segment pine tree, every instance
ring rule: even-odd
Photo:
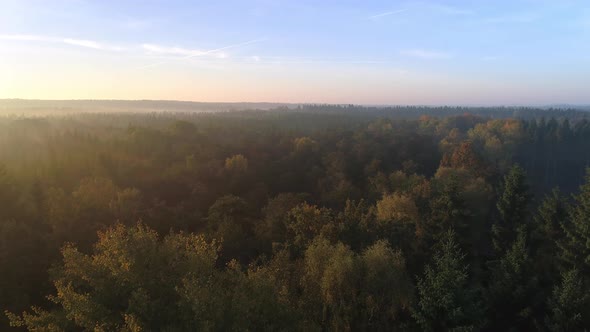
[[[430,208],[431,212],[430,216],[425,223],[420,223],[422,228],[422,233],[424,237],[424,245],[429,249],[451,228],[457,231],[460,247],[464,250],[468,250],[471,243],[469,229],[469,223],[471,214],[464,199],[461,195],[458,180],[454,177],[447,182],[442,184],[439,194],[430,201]]]
[[[530,242],[531,250],[534,253],[535,271],[539,277],[544,289],[551,289],[555,280],[559,278],[558,261],[558,257],[559,249],[557,243],[562,240],[563,232],[560,225],[567,219],[567,202],[558,189],[554,189],[550,195],[547,195],[539,207],[537,213],[534,218],[534,222],[531,231],[531,238]]]
[[[536,308],[540,302],[538,298],[538,282],[533,272],[532,265],[526,244],[526,235],[523,230],[518,235],[516,240],[511,247],[499,261],[493,262],[491,278],[486,294],[486,301],[488,305],[488,316],[491,331],[527,331],[534,328]]]
[[[590,270],[590,169],[588,167],[585,182],[580,188],[580,193],[574,197],[575,203],[570,210],[568,219],[562,223],[562,227],[564,234],[564,240],[558,243],[561,249],[561,259],[566,266],[578,268],[583,275],[587,275]]]
[[[454,231],[450,230],[444,235],[439,244],[439,248],[435,254],[433,263],[425,268],[423,277],[419,278],[417,287],[419,298],[417,305],[413,308],[412,315],[422,331],[470,331],[478,328],[479,318],[478,305],[476,299],[476,293],[468,284],[468,267],[464,263],[464,255],[457,244]]]
[[[494,248],[499,255],[505,253],[516,239],[519,232],[525,224],[527,219],[528,208],[531,198],[528,185],[526,182],[526,172],[519,166],[515,164],[504,178],[503,186],[503,190],[498,202],[497,207],[500,217],[492,227],[492,239]]]
[[[589,314],[588,310],[589,298],[588,291],[584,288],[583,281],[577,269],[574,269],[562,274],[562,279],[561,284],[555,287],[552,296],[548,302],[549,315],[546,319],[546,325],[552,331],[581,331],[589,323],[588,318]]]

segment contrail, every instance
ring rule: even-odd
[[[212,49],[201,53],[189,55],[184,57],[180,58],[179,59],[183,60],[195,57],[197,57],[209,54],[214,53],[228,49],[240,47],[247,45],[252,44],[266,40],[266,38],[258,38],[260,39],[256,39],[236,44],[234,44],[215,49]],[[152,67],[168,63],[171,61],[164,61],[160,62],[154,63],[139,67],[138,69],[143,69]]]
[[[266,38],[259,38],[261,39],[256,39],[248,41],[241,43],[231,45],[220,48],[207,51],[204,52],[200,54],[195,54],[184,57],[181,59],[186,59],[194,57],[200,56],[217,52],[224,50],[243,46],[259,42],[266,40]]]
[[[401,10],[390,11],[378,14],[377,15],[369,16],[368,19],[374,19],[387,16],[404,12],[408,10],[409,9],[399,9]]]

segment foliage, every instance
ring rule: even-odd
[[[480,324],[477,309],[476,291],[469,286],[467,268],[464,264],[464,255],[456,242],[454,231],[450,230],[444,234],[439,243],[439,248],[434,255],[432,264],[426,266],[423,277],[419,278],[417,286],[418,294],[418,302],[413,309],[412,314],[421,330],[426,331],[440,331],[444,330],[455,331],[469,331],[476,330]]]
[[[301,330],[308,331],[337,330],[379,331],[388,330],[585,330],[590,326],[587,293],[590,282],[590,169],[584,184],[582,178],[590,160],[590,123],[585,112],[571,110],[511,108],[371,107],[344,105],[305,105],[280,108],[270,112],[253,110],[213,113],[173,113],[82,113],[0,117],[0,297],[0,309],[12,312],[0,323],[0,330],[31,330],[70,331]],[[140,102],[149,105],[189,106],[163,102]]]

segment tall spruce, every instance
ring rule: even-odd
[[[528,216],[528,207],[532,198],[529,192],[529,187],[526,181],[526,172],[518,165],[513,165],[504,178],[502,192],[497,203],[497,207],[499,214],[499,219],[492,225],[492,239],[494,248],[497,254],[501,255],[507,251],[515,241],[519,233],[526,224]]]
[[[585,289],[582,277],[576,268],[562,274],[562,278],[561,283],[554,288],[553,293],[548,302],[548,316],[545,322],[546,326],[552,331],[558,332],[575,331],[583,331],[585,326],[589,325],[590,312],[588,312],[589,297],[587,288]]]
[[[488,307],[487,319],[491,331],[528,331],[532,330],[537,326],[536,315],[539,307],[542,303],[542,297],[538,292],[538,281],[533,272],[533,265],[528,253],[525,232],[519,232],[516,240],[508,251],[497,261],[491,263],[491,277],[486,294],[486,300]]]
[[[478,329],[480,319],[477,301],[476,291],[469,285],[468,276],[468,267],[464,262],[465,257],[456,241],[454,230],[449,230],[442,237],[431,265],[426,266],[423,277],[419,278],[417,287],[419,299],[417,305],[413,308],[412,315],[422,331],[469,331]]]
[[[580,188],[580,193],[574,196],[575,201],[570,210],[569,218],[562,223],[562,227],[564,234],[564,240],[558,244],[562,250],[560,258],[566,266],[578,268],[583,275],[587,275],[590,270],[590,168],[587,168],[585,182]]]
[[[559,265],[559,250],[558,243],[562,241],[563,235],[561,224],[566,221],[568,214],[568,205],[566,199],[558,189],[554,189],[551,194],[546,196],[538,208],[531,230],[530,246],[532,254],[534,257],[535,272],[538,276],[543,289],[547,292],[551,290],[555,281],[559,279],[560,275]]]

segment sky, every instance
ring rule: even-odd
[[[515,105],[590,104],[590,0],[485,0],[459,1],[281,0],[206,1],[157,0],[0,0],[0,98],[53,99],[154,99],[202,101],[324,103],[385,105]]]

